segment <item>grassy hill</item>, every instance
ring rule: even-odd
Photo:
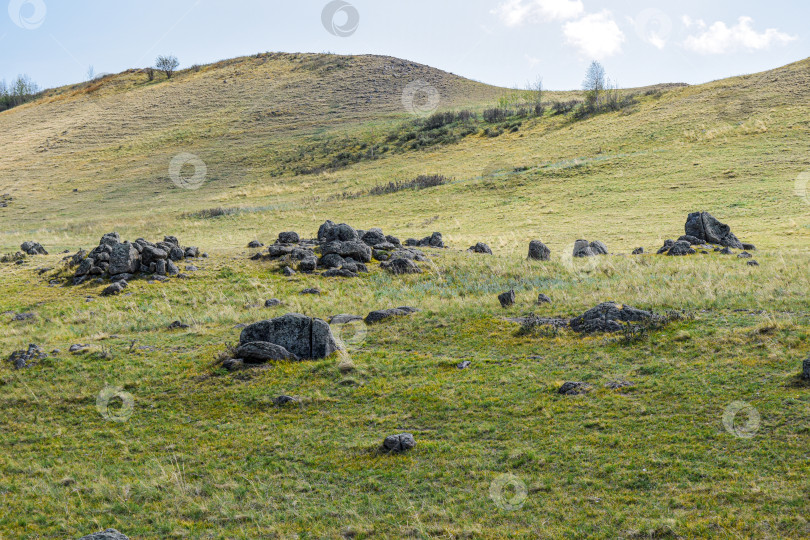
[[[810,60],[763,73],[692,86],[668,85],[622,91],[636,102],[618,111],[578,118],[553,112],[498,122],[481,121],[481,111],[528,96],[388,57],[268,54],[220,62],[150,81],[137,70],[47,92],[44,98],[0,114],[0,191],[13,197],[0,212],[0,252],[13,252],[26,240],[40,241],[52,254],[0,265],[1,357],[32,343],[62,352],[21,371],[0,360],[0,538],[65,538],[113,526],[135,538],[367,538],[376,537],[503,538],[807,538],[810,386],[798,378],[802,359],[810,355],[810,201],[800,175],[810,170]],[[425,250],[431,259],[420,276],[391,276],[372,262],[370,274],[349,281],[302,274],[285,279],[275,263],[249,260],[248,240],[271,243],[280,231],[295,230],[309,238],[326,219],[418,239],[440,230],[451,250]],[[413,316],[350,331],[347,354],[317,362],[283,363],[231,374],[215,367],[213,359],[239,338],[238,326],[293,311],[323,318],[404,305],[422,309]],[[157,285],[134,279],[121,297],[99,297],[103,284],[63,286],[62,250],[90,249],[111,229],[130,240],[174,235],[210,254],[187,279]],[[528,315],[572,317],[607,299],[658,312],[681,311],[681,319],[638,336],[581,336],[568,330],[524,329],[506,319]],[[743,240],[757,245],[755,268],[733,255],[630,256],[638,245],[653,253],[669,238],[681,236],[687,212],[710,210]],[[480,119],[428,130],[402,106],[404,87],[419,79],[437,88],[440,111],[475,111]],[[209,172],[198,190],[179,189],[169,178],[169,162],[184,151],[199,156]],[[109,421],[96,408],[105,387],[131,395],[124,422]],[[445,175],[444,185],[379,194],[371,188],[427,174]],[[400,457],[375,453],[385,434],[413,432],[418,446]],[[575,239],[604,240],[613,255],[578,262],[569,257]],[[740,401],[757,413],[736,418],[754,431],[752,438],[728,428],[723,417]],[[526,262],[529,240],[540,238],[553,250],[551,262]],[[587,381],[595,390],[581,397],[557,394],[563,381]],[[281,393],[301,397],[300,407],[276,407],[272,400]],[[548,92],[546,103],[581,99],[581,92]],[[513,288],[517,304],[501,309],[496,295]],[[493,248],[492,257],[464,251],[479,240]],[[620,379],[635,385],[615,392],[604,385]],[[166,330],[175,319],[191,325],[186,330]],[[538,292],[552,296],[553,304],[536,305]],[[299,294],[308,286],[322,289],[320,297]],[[67,353],[72,344],[87,344],[86,353]],[[280,298],[283,306],[264,308],[268,298]],[[33,320],[12,320],[17,313],[35,313]]]

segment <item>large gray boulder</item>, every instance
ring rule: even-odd
[[[547,261],[550,260],[551,252],[549,248],[540,240],[534,240],[530,242],[529,247],[528,259],[533,260]]]
[[[112,247],[112,251],[110,255],[110,265],[108,270],[111,275],[126,274],[124,273],[132,274],[136,273],[140,268],[140,255],[137,249],[128,242],[116,244]]]
[[[743,245],[733,233],[728,225],[722,223],[707,212],[697,212],[689,214],[685,226],[685,234],[711,244],[716,244],[735,249],[744,249]]]
[[[368,231],[362,236],[362,241],[368,245],[373,247],[387,242],[387,239],[383,232],[380,228],[373,228]]]
[[[129,540],[127,536],[121,533],[115,529],[110,528],[103,531],[84,536],[77,540]]]
[[[277,345],[302,359],[319,359],[327,357],[340,349],[340,347],[332,334],[328,323],[320,319],[307,317],[301,314],[291,313],[277,318],[255,323],[243,329],[239,340],[242,345],[253,342],[265,342]]]
[[[319,228],[318,235],[318,240],[321,242],[332,242],[336,241],[345,242],[359,240],[360,236],[354,228],[344,223],[336,225],[330,221],[328,221]]]

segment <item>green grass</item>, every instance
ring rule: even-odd
[[[34,321],[12,321],[9,313],[0,316],[0,538],[73,538],[112,526],[135,538],[505,538],[802,538],[810,535],[807,516],[810,420],[810,386],[798,380],[802,360],[810,354],[810,205],[794,193],[797,175],[810,167],[806,92],[807,62],[780,69],[771,76],[760,75],[641,96],[635,109],[575,121],[557,115],[523,120],[518,132],[491,137],[476,133],[417,151],[408,149],[324,174],[275,176],[282,155],[316,136],[332,142],[378,137],[410,124],[396,109],[399,96],[388,87],[382,105],[357,106],[359,82],[386,83],[374,70],[391,59],[284,55],[234,60],[147,85],[131,72],[113,77],[89,97],[69,89],[0,115],[0,140],[38,141],[42,134],[69,132],[46,153],[18,145],[0,158],[0,190],[14,197],[0,212],[0,252],[13,252],[23,240],[40,240],[52,255],[0,264],[0,312],[36,312]],[[440,230],[451,249],[430,251],[423,275],[394,277],[371,265],[371,273],[355,280],[281,276],[274,263],[249,261],[248,240],[271,242],[282,229],[312,236],[326,218],[416,239]],[[294,312],[325,318],[403,305],[419,308],[420,313],[377,325],[342,330],[349,351],[330,359],[227,373],[215,367],[215,357],[239,339],[239,325]],[[61,251],[92,247],[113,228],[126,239],[172,235],[211,254],[188,279],[153,285],[136,279],[120,297],[100,298],[101,285],[48,286],[61,271]],[[581,337],[567,330],[526,332],[506,319],[528,315],[571,317],[608,299],[659,312],[679,309],[691,315],[631,341],[619,335]],[[709,210],[745,241],[757,244],[758,268],[735,256],[701,255],[684,258],[628,255],[638,245],[650,252],[682,233],[687,212]],[[166,126],[151,118],[100,141],[71,135],[85,122],[114,131],[116,107],[94,107],[88,100],[116,100],[124,111],[169,99],[183,119]],[[167,179],[168,160],[181,151],[197,152],[208,164],[209,178],[198,192],[176,189]],[[449,77],[433,79],[452,95],[450,109],[490,107],[504,91]],[[735,402],[747,402],[760,416],[753,438],[738,437],[724,426],[724,412]],[[62,352],[25,370],[12,370],[5,357],[31,343]],[[421,174],[442,174],[450,180],[441,186],[372,196],[373,187],[411,180]],[[613,255],[583,262],[567,258],[576,238],[605,241]],[[413,432],[418,446],[403,456],[376,453],[386,434]],[[527,493],[512,511],[490,492],[511,479]],[[330,91],[299,96],[308,116],[288,117],[297,101],[284,84],[315,88],[328,81]],[[547,263],[525,261],[529,241],[537,237],[551,247],[554,257]],[[263,88],[270,121],[244,124],[256,112],[244,106]],[[110,421],[96,407],[104,390],[132,397],[133,408],[115,398],[106,412],[126,421]],[[561,396],[555,392],[564,381],[585,381],[595,388],[585,396]],[[496,255],[472,255],[463,251],[478,241],[489,243]],[[282,394],[301,397],[301,406],[275,407],[272,400]],[[514,287],[516,306],[502,310],[496,296]],[[224,86],[222,107],[201,105]],[[614,392],[604,385],[627,379],[636,386]],[[75,125],[60,125],[62,108],[79,117]],[[191,325],[186,331],[165,328],[176,319]],[[550,295],[554,304],[536,306],[537,293]],[[66,352],[76,343],[90,345],[82,355]],[[200,211],[221,207],[229,211],[217,218]],[[322,296],[299,295],[307,287],[320,287]],[[276,297],[285,305],[265,309],[264,300]]]

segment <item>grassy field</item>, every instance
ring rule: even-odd
[[[804,538],[810,535],[807,513],[810,496],[810,386],[798,377],[810,349],[810,196],[803,191],[802,173],[810,170],[809,61],[761,74],[692,87],[662,87],[628,109],[577,121],[552,115],[524,120],[517,131],[492,138],[476,132],[452,144],[396,153],[315,175],[279,174],[279,164],[316,141],[373,141],[410,121],[400,102],[402,84],[419,77],[439,89],[442,108],[480,110],[513,93],[391,58],[270,55],[229,61],[180,74],[173,81],[148,83],[136,71],[115,75],[92,91],[84,85],[51,91],[46,99],[0,114],[0,191],[14,197],[0,212],[0,252],[16,251],[23,240],[41,241],[52,254],[0,266],[0,348],[5,356],[32,343],[62,352],[22,371],[0,364],[0,538],[73,538],[111,526],[134,538]],[[281,275],[273,263],[249,260],[248,240],[270,242],[284,229],[312,237],[326,218],[367,229],[376,225],[403,239],[441,231],[450,250],[430,250],[423,275],[395,278],[372,264],[371,273],[355,280]],[[215,357],[240,338],[237,326],[294,311],[322,318],[404,305],[422,310],[412,316],[373,326],[334,327],[348,347],[339,357],[229,373],[215,367]],[[49,286],[61,270],[61,250],[89,249],[111,229],[128,239],[174,236],[211,254],[189,278],[158,285],[134,280],[121,297],[99,298],[103,285]],[[659,312],[682,311],[684,318],[634,339],[618,335],[583,337],[568,331],[526,330],[506,319],[528,315],[572,317],[608,299]],[[756,250],[757,268],[734,256],[700,255],[685,258],[628,255],[638,245],[653,253],[666,239],[681,236],[687,212],[709,210]],[[168,180],[168,161],[179,152],[193,152],[205,162],[209,173],[200,190],[182,190]],[[425,190],[368,196],[369,187],[421,174],[444,174],[451,182]],[[375,452],[386,434],[413,432],[417,448],[399,457]],[[567,258],[577,238],[605,241],[613,255],[584,261]],[[551,262],[526,262],[528,241],[539,237],[552,249]],[[586,381],[595,389],[583,397],[557,394],[564,381]],[[301,398],[300,406],[277,407],[272,400],[283,393]],[[496,295],[513,287],[516,306],[501,309]],[[464,252],[478,240],[490,244],[494,257]],[[202,218],[199,210],[229,208],[229,216]],[[612,391],[605,384],[622,379],[635,385]],[[166,329],[176,319],[191,325],[183,331]],[[89,345],[80,355],[67,353],[73,343]],[[539,292],[551,296],[553,304],[535,305]],[[578,93],[557,93],[548,100],[572,100]],[[320,287],[322,296],[299,295],[307,287]],[[21,312],[35,312],[34,320],[11,321]],[[283,306],[264,308],[268,298],[280,298]]]

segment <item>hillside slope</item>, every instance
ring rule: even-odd
[[[217,206],[248,208],[237,221],[244,228],[291,225],[312,227],[320,219],[375,211],[377,202],[363,199],[329,203],[338,195],[360,191],[377,184],[434,172],[454,178],[457,183],[425,193],[399,193],[386,198],[398,206],[396,227],[438,216],[438,221],[450,235],[471,230],[466,215],[481,203],[500,206],[500,219],[478,215],[475,220],[490,219],[479,231],[504,228],[530,236],[539,225],[525,215],[558,212],[560,219],[542,226],[543,235],[571,234],[575,223],[580,235],[602,233],[615,242],[635,242],[634,238],[599,230],[606,219],[618,227],[625,216],[645,215],[654,230],[674,221],[696,204],[721,209],[726,216],[744,219],[774,238],[794,233],[807,240],[807,204],[793,194],[796,176],[808,167],[809,61],[771,71],[692,87],[670,86],[640,93],[638,106],[580,121],[554,115],[522,121],[518,130],[495,138],[478,133],[451,144],[394,154],[331,172],[299,175],[288,169],[325,145],[336,153],[370,140],[385,143],[385,133],[412,118],[401,104],[405,86],[423,80],[438,90],[440,110],[483,109],[510,92],[406,61],[386,57],[270,54],[226,61],[177,74],[173,80],[148,83],[144,74],[135,70],[98,81],[55,90],[40,101],[0,114],[0,141],[7,150],[0,158],[0,192],[10,192],[15,202],[0,213],[1,243],[8,250],[30,235],[59,243],[79,233],[82,243],[112,228],[141,227],[144,219],[159,226],[219,235],[219,225],[177,219],[179,215]],[[206,181],[197,192],[180,189],[169,180],[168,167],[173,156],[188,152],[200,157],[207,167]],[[548,103],[581,97],[573,93],[547,93]],[[495,191],[484,176],[501,170]],[[610,200],[594,197],[596,184]],[[452,202],[452,220],[441,214]],[[780,219],[789,208],[793,221]],[[526,223],[516,230],[505,223]]]

